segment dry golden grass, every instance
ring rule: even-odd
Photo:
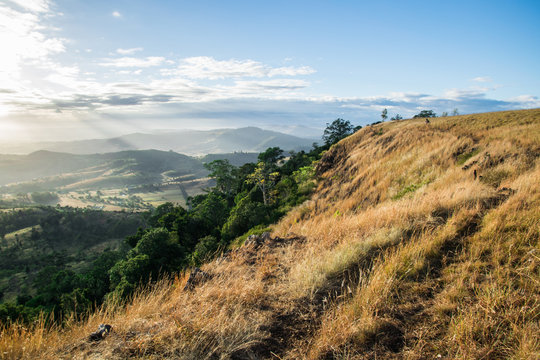
[[[5,359],[91,358],[270,359],[298,359],[429,358],[500,359],[534,359],[540,356],[540,259],[538,239],[540,234],[540,109],[438,118],[426,125],[423,120],[408,120],[367,127],[333,147],[320,162],[318,187],[312,199],[293,210],[275,226],[273,235],[293,241],[274,241],[258,249],[242,247],[225,259],[208,264],[203,268],[214,277],[191,291],[182,291],[187,276],[183,274],[142,291],[126,306],[109,306],[82,322],[68,321],[64,328],[46,328],[41,322],[28,329],[15,325],[1,330],[0,355]],[[88,343],[85,338],[100,323],[110,323],[114,328],[112,335],[98,344]]]

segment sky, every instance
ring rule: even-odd
[[[469,113],[540,107],[540,1],[506,1],[413,1],[314,1],[251,1],[27,0],[0,0],[0,142],[102,138],[137,132],[148,132],[167,129],[204,129],[255,126],[302,136],[316,136],[335,118],[343,118],[358,126],[380,120],[381,111],[386,107],[390,118],[398,114],[407,118],[426,108],[440,114],[458,109],[459,113]]]

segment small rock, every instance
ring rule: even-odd
[[[100,324],[97,331],[90,334],[88,338],[89,341],[100,341],[104,339],[112,330],[112,326],[107,324]]]
[[[231,251],[232,250],[227,250],[226,252],[222,253],[222,255],[218,258],[215,261],[216,264],[220,264],[230,259]]]
[[[248,246],[252,245],[256,246],[260,245],[260,237],[257,235],[249,235],[247,239],[245,240],[244,245],[244,246]]]
[[[267,240],[271,240],[271,237],[269,232],[265,232],[261,234],[260,238],[263,243],[267,241]]]
[[[190,290],[191,290],[197,285],[211,278],[211,275],[197,267],[192,270],[185,286],[183,290],[185,291]]]
[[[266,242],[272,240],[272,239],[269,232],[265,232],[260,235],[251,235],[245,240],[244,245],[245,246],[254,246],[256,247],[260,246]]]

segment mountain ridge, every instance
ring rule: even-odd
[[[28,153],[43,150],[85,155],[97,153],[107,153],[128,150],[143,150],[152,149],[166,151],[171,150],[183,154],[195,156],[217,153],[229,153],[237,151],[250,152],[260,152],[271,146],[277,146],[287,151],[292,150],[305,150],[310,148],[314,139],[302,138],[274,131],[253,127],[246,127],[237,129],[187,130],[173,131],[155,134],[138,132],[111,138],[53,142],[43,142],[6,146],[0,149],[3,153]]]

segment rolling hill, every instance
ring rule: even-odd
[[[0,155],[0,208],[16,207],[35,204],[101,208],[106,210],[137,209],[145,209],[168,201],[185,205],[188,197],[199,194],[206,188],[213,186],[213,179],[207,177],[208,173],[203,164],[218,159],[226,159],[236,166],[241,166],[248,162],[257,162],[257,153],[236,152],[232,153],[212,154],[196,158],[169,151],[149,150],[129,150],[110,153],[85,155],[62,153],[41,150],[27,155]]]
[[[208,275],[192,291],[183,290],[189,274],[182,274],[141,291],[126,306],[113,304],[81,321],[69,322],[63,330],[39,324],[27,329],[15,325],[2,331],[0,351],[6,359],[108,358],[249,359],[537,359],[540,352],[538,337],[540,330],[540,261],[538,256],[540,233],[540,109],[433,118],[427,125],[423,119],[388,122],[364,128],[330,148],[317,165],[317,188],[312,198],[296,208],[275,224],[270,237],[241,247],[201,267]],[[102,323],[112,324],[113,332],[102,342],[89,342],[86,337]]]
[[[207,173],[200,161],[191,157],[177,153],[154,150],[126,151],[111,153],[87,155],[78,155],[41,150],[27,155],[0,155],[0,185],[6,185],[12,183],[18,183],[8,187],[4,186],[3,191],[13,192],[12,188],[17,186],[35,187],[33,191],[40,190],[51,190],[68,186],[84,189],[100,189],[109,187],[142,185],[163,181],[161,173],[174,170],[177,177],[192,175],[196,177],[204,177]]]

